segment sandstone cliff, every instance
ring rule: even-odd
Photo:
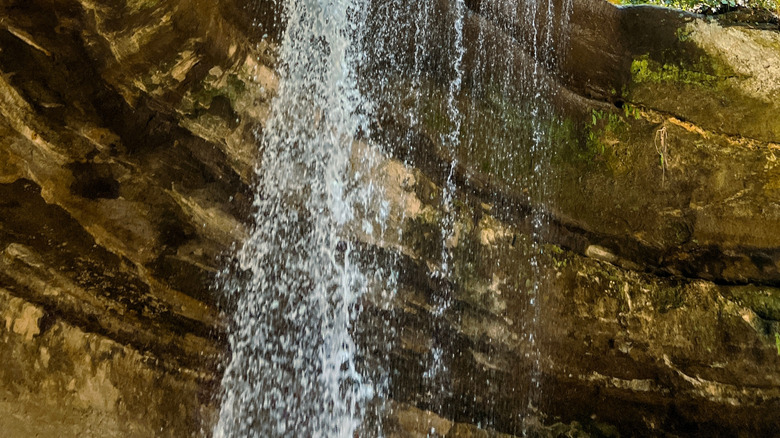
[[[459,153],[456,239],[447,242],[455,256],[456,282],[440,282],[429,274],[443,243],[437,243],[442,185],[449,169],[440,144],[443,78],[432,61],[427,79],[424,124],[412,127],[393,104],[404,99],[403,77],[391,86],[370,141],[385,145],[380,177],[391,204],[391,229],[385,242],[359,241],[364,256],[381,257],[400,267],[399,291],[390,307],[373,307],[369,297],[357,339],[371,339],[378,319],[392,322],[396,336],[389,357],[373,357],[369,343],[364,356],[392,370],[389,409],[382,421],[388,436],[425,436],[432,426],[445,436],[519,435],[523,428],[551,436],[660,436],[772,436],[780,424],[780,155],[780,32],[775,18],[733,14],[711,19],[657,8],[617,8],[604,2],[574,1],[567,55],[545,78],[558,110],[549,122],[556,130],[545,203],[524,195],[526,156],[527,113],[481,84],[505,70],[470,79],[456,102],[473,123],[464,125]],[[0,3],[0,352],[0,430],[7,436],[206,436],[212,427],[226,342],[223,313],[231,308],[214,287],[215,277],[248,225],[257,142],[277,86],[276,49],[282,21],[270,2],[27,0]],[[467,73],[484,51],[499,59],[513,51],[518,82],[528,65],[521,29],[512,27],[510,10],[493,10],[486,2],[470,1],[464,23]],[[448,349],[451,393],[434,394],[422,377],[424,361],[434,341]],[[538,410],[528,413],[529,371],[541,381]],[[454,296],[452,311],[438,318],[430,313],[435,296]],[[528,306],[529,290],[543,277],[539,306]],[[497,147],[520,151],[513,161],[502,159]],[[405,37],[399,29],[399,66],[403,72]],[[541,251],[541,272],[533,270],[528,257]],[[533,221],[543,216],[546,232],[533,233]],[[486,36],[487,46],[476,47],[476,34]],[[449,32],[433,23],[432,34]],[[539,338],[528,342],[529,327]]]

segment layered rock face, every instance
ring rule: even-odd
[[[399,290],[390,306],[376,306],[368,295],[356,339],[372,340],[378,318],[394,328],[389,356],[376,355],[367,340],[364,357],[391,370],[388,407],[379,420],[387,436],[425,436],[434,428],[439,436],[573,435],[610,436],[772,436],[780,426],[780,245],[776,231],[780,220],[780,128],[776,117],[780,76],[780,33],[774,18],[732,15],[711,19],[654,8],[617,8],[604,2],[574,1],[567,56],[544,79],[555,92],[554,140],[544,201],[523,194],[528,179],[508,177],[527,170],[526,115],[470,77],[456,104],[472,123],[464,124],[457,168],[454,237],[441,243],[441,195],[449,164],[442,153],[440,111],[445,80],[431,67],[422,125],[409,125],[393,99],[403,99],[403,79],[394,84],[369,143],[385,147],[379,179],[390,202],[391,220],[384,242],[358,241],[362,254],[384,257],[399,269]],[[3,2],[0,41],[0,349],[6,361],[0,372],[0,428],[6,436],[208,436],[213,424],[226,345],[223,315],[231,306],[214,287],[216,275],[249,224],[258,142],[278,83],[275,52],[283,19],[271,4],[199,0],[102,2],[33,0]],[[465,71],[485,51],[499,59],[512,50],[522,73],[527,50],[508,10],[494,10],[485,2],[471,2],[464,21]],[[422,377],[434,343],[447,351],[446,392]],[[445,244],[454,256],[454,280],[445,282],[431,274]],[[432,304],[445,293],[454,300],[448,312],[435,317]],[[509,147],[519,151],[511,161],[500,156]],[[489,50],[475,42],[479,32],[490,42]],[[539,217],[546,224],[542,233],[533,231]],[[503,125],[500,135],[482,128]]]
[[[261,52],[247,53],[247,34],[235,30],[249,28],[235,5],[185,2],[4,2],[1,41],[2,98],[1,209],[2,270],[0,284],[3,318],[3,418],[4,436],[31,436],[54,429],[57,436],[198,436],[211,428],[224,336],[211,279],[218,266],[217,256],[240,238],[255,151],[252,123],[262,120],[275,85],[275,74],[255,62]],[[250,73],[259,82],[249,84]]]

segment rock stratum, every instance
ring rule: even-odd
[[[391,370],[388,407],[380,420],[387,436],[424,436],[432,429],[447,437],[537,435],[552,436],[774,436],[780,428],[780,121],[780,32],[775,15],[740,11],[712,18],[651,7],[618,8],[598,1],[574,0],[566,55],[542,78],[554,94],[556,138],[549,162],[548,201],[541,203],[526,195],[528,156],[501,159],[507,145],[523,152],[528,116],[484,85],[508,72],[481,68],[483,78],[468,77],[456,103],[474,124],[464,124],[455,177],[458,186],[454,238],[446,242],[454,256],[456,284],[436,280],[430,271],[440,253],[441,188],[450,169],[440,144],[443,77],[432,52],[425,83],[427,118],[413,126],[403,116],[403,76],[388,90],[370,141],[385,146],[379,178],[390,202],[391,219],[385,241],[356,241],[361,253],[399,266],[399,290],[390,305],[374,305],[368,295],[356,339],[371,339],[377,317],[391,322],[396,333],[389,357],[373,356],[370,342],[364,342],[365,358]],[[27,0],[0,3],[0,354],[0,429],[4,436],[209,436],[218,408],[216,399],[227,346],[224,314],[231,306],[214,288],[215,277],[250,224],[253,174],[259,155],[257,144],[277,86],[276,51],[282,19],[270,2]],[[522,29],[513,26],[511,6],[469,0],[464,22],[465,72],[482,56],[516,59],[517,81],[530,66]],[[434,394],[422,374],[433,342],[447,350],[451,393]],[[454,298],[449,312],[434,317],[433,302],[444,293]],[[399,30],[397,51],[402,73],[410,36]],[[538,306],[528,306],[529,292],[541,277]],[[533,221],[544,217],[545,233],[534,233]],[[535,409],[529,412],[527,393],[539,393]],[[433,22],[431,33],[445,35],[448,29]],[[500,134],[482,130],[503,120]],[[538,339],[528,342],[529,327]]]

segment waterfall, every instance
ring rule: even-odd
[[[455,218],[454,204],[457,189],[455,181],[455,172],[458,162],[458,153],[462,116],[456,101],[461,90],[463,78],[462,66],[465,49],[463,45],[463,22],[465,11],[463,0],[454,0],[451,8],[452,36],[448,48],[449,56],[449,77],[446,96],[446,115],[450,122],[449,129],[441,131],[439,140],[444,147],[449,164],[442,190],[441,209],[443,213],[441,224],[441,251],[439,264],[432,275],[446,285],[454,283],[453,258],[451,241],[455,233]],[[440,410],[444,394],[449,393],[448,358],[444,357],[445,348],[435,340],[432,344],[429,365],[424,375],[431,388],[431,409]],[[446,314],[453,303],[452,290],[446,286],[434,299],[432,313],[435,318],[441,318]]]
[[[232,356],[222,382],[224,393],[220,415],[215,431],[216,437],[262,437],[293,436],[352,437],[360,421],[364,401],[372,396],[373,388],[357,371],[354,360],[356,347],[350,332],[355,317],[358,299],[365,290],[366,274],[353,263],[351,238],[345,232],[348,223],[355,219],[355,210],[376,196],[373,185],[360,182],[350,171],[350,161],[357,134],[368,130],[363,114],[369,106],[355,87],[355,74],[359,53],[354,47],[363,29],[359,19],[365,7],[363,0],[289,0],[284,4],[287,24],[280,51],[281,83],[260,142],[263,148],[254,203],[254,224],[249,237],[236,254],[238,275],[226,281],[225,290],[236,303],[231,323],[229,339]],[[364,219],[364,231],[371,233],[372,224]]]
[[[548,77],[555,68],[556,33],[564,28],[570,1],[540,0],[483,2],[452,0],[430,2],[347,0],[286,0],[283,11],[287,22],[280,49],[280,87],[260,140],[262,160],[258,165],[252,234],[236,252],[236,263],[221,274],[223,287],[234,304],[229,339],[232,354],[222,382],[224,395],[215,437],[270,437],[283,436],[352,437],[359,432],[369,401],[385,398],[388,379],[381,371],[367,371],[354,337],[362,299],[377,284],[392,296],[395,274],[391,263],[357,261],[355,241],[380,242],[388,210],[374,175],[377,156],[392,156],[372,142],[372,131],[382,105],[398,113],[403,101],[412,101],[411,109],[396,116],[412,129],[434,138],[439,156],[446,162],[439,188],[440,231],[437,260],[428,261],[432,281],[440,286],[430,301],[433,332],[459,324],[456,304],[459,270],[456,243],[458,188],[458,169],[485,165],[525,196],[532,210],[528,232],[532,253],[527,263],[533,278],[525,279],[524,348],[528,367],[527,406],[516,407],[517,416],[533,415],[541,395],[541,367],[537,328],[545,280],[539,262],[545,230],[545,210],[549,188],[548,167],[553,145],[548,131],[555,120],[550,101],[556,92]],[[449,339],[432,337],[427,363],[420,363],[425,387],[422,405],[438,413],[456,411],[449,367],[456,353]],[[464,94],[502,108],[496,126],[479,126],[476,107],[465,104]],[[392,322],[383,320],[380,334],[372,338],[374,354],[387,354],[394,344]],[[472,159],[485,151],[474,151],[475,131],[491,137],[492,154],[476,165]],[[509,47],[498,62],[484,52]],[[412,143],[393,145],[395,150],[412,150]],[[381,437],[381,425],[372,432]]]
[[[531,235],[534,254],[530,259],[531,269],[534,277],[528,292],[528,306],[530,310],[524,322],[524,331],[527,335],[529,350],[528,355],[532,362],[529,377],[530,383],[527,398],[528,403],[524,415],[535,414],[542,395],[541,380],[541,355],[538,334],[541,301],[548,281],[544,276],[540,258],[544,251],[543,243],[545,238],[547,216],[543,213],[549,209],[550,186],[554,183],[546,172],[550,167],[551,156],[554,152],[554,145],[550,133],[550,128],[555,122],[551,104],[555,91],[550,82],[543,79],[543,75],[555,70],[557,60],[555,43],[561,47],[566,41],[556,41],[556,23],[559,27],[557,34],[564,38],[566,34],[561,28],[565,28],[571,6],[571,0],[564,0],[558,4],[561,9],[556,12],[554,0],[549,0],[545,2],[525,1],[522,24],[524,28],[530,31],[526,43],[531,49],[533,69],[530,77],[527,81],[531,88],[525,92],[528,104],[531,124],[531,163],[533,167],[532,178],[528,184],[531,189],[528,202],[535,206],[531,220]],[[541,15],[544,23],[536,22]],[[524,428],[523,436],[528,432]]]

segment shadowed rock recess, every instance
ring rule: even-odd
[[[446,437],[553,436],[773,436],[780,432],[780,116],[780,31],[776,17],[737,12],[712,18],[651,7],[618,7],[595,0],[574,0],[567,53],[545,79],[555,92],[554,149],[550,158],[549,199],[542,204],[524,195],[524,181],[506,177],[528,170],[527,117],[487,87],[474,85],[504,71],[466,78],[455,103],[473,122],[463,124],[458,155],[455,236],[449,240],[457,284],[436,280],[429,270],[440,255],[441,188],[450,169],[440,144],[442,125],[432,116],[411,127],[402,114],[404,76],[395,76],[378,108],[371,141],[385,145],[379,178],[390,202],[390,226],[383,242],[356,242],[361,256],[382,258],[399,267],[399,290],[390,306],[374,306],[367,296],[355,339],[371,339],[377,317],[391,322],[396,334],[389,357],[373,357],[371,344],[363,343],[364,361],[390,369],[389,399],[380,421],[387,437],[424,437],[432,429]],[[213,287],[231,246],[241,241],[249,222],[257,144],[279,81],[274,60],[283,18],[271,2],[179,0],[0,0],[0,316],[0,436],[90,437],[209,436],[218,410],[219,383],[227,350],[224,316],[231,306]],[[476,0],[466,2],[464,72],[478,55],[502,59],[513,50],[520,76],[529,48],[521,45],[523,30],[512,27],[511,10]],[[434,341],[449,351],[450,390],[433,402],[424,364]],[[423,104],[435,116],[446,86],[432,61]],[[483,126],[503,126],[500,138],[518,151],[513,161],[495,156],[496,140]],[[530,368],[537,367],[542,392],[532,412],[527,409]],[[455,298],[449,312],[435,317],[432,302],[442,292]],[[533,278],[544,278],[537,308],[526,305]],[[398,61],[403,67],[408,36],[398,29]],[[533,218],[542,215],[548,225],[544,234],[533,233]],[[530,346],[524,333],[533,318],[537,341]],[[528,349],[538,350],[539,364],[529,363]],[[476,29],[490,36],[476,45]],[[536,269],[529,261],[541,250]]]

